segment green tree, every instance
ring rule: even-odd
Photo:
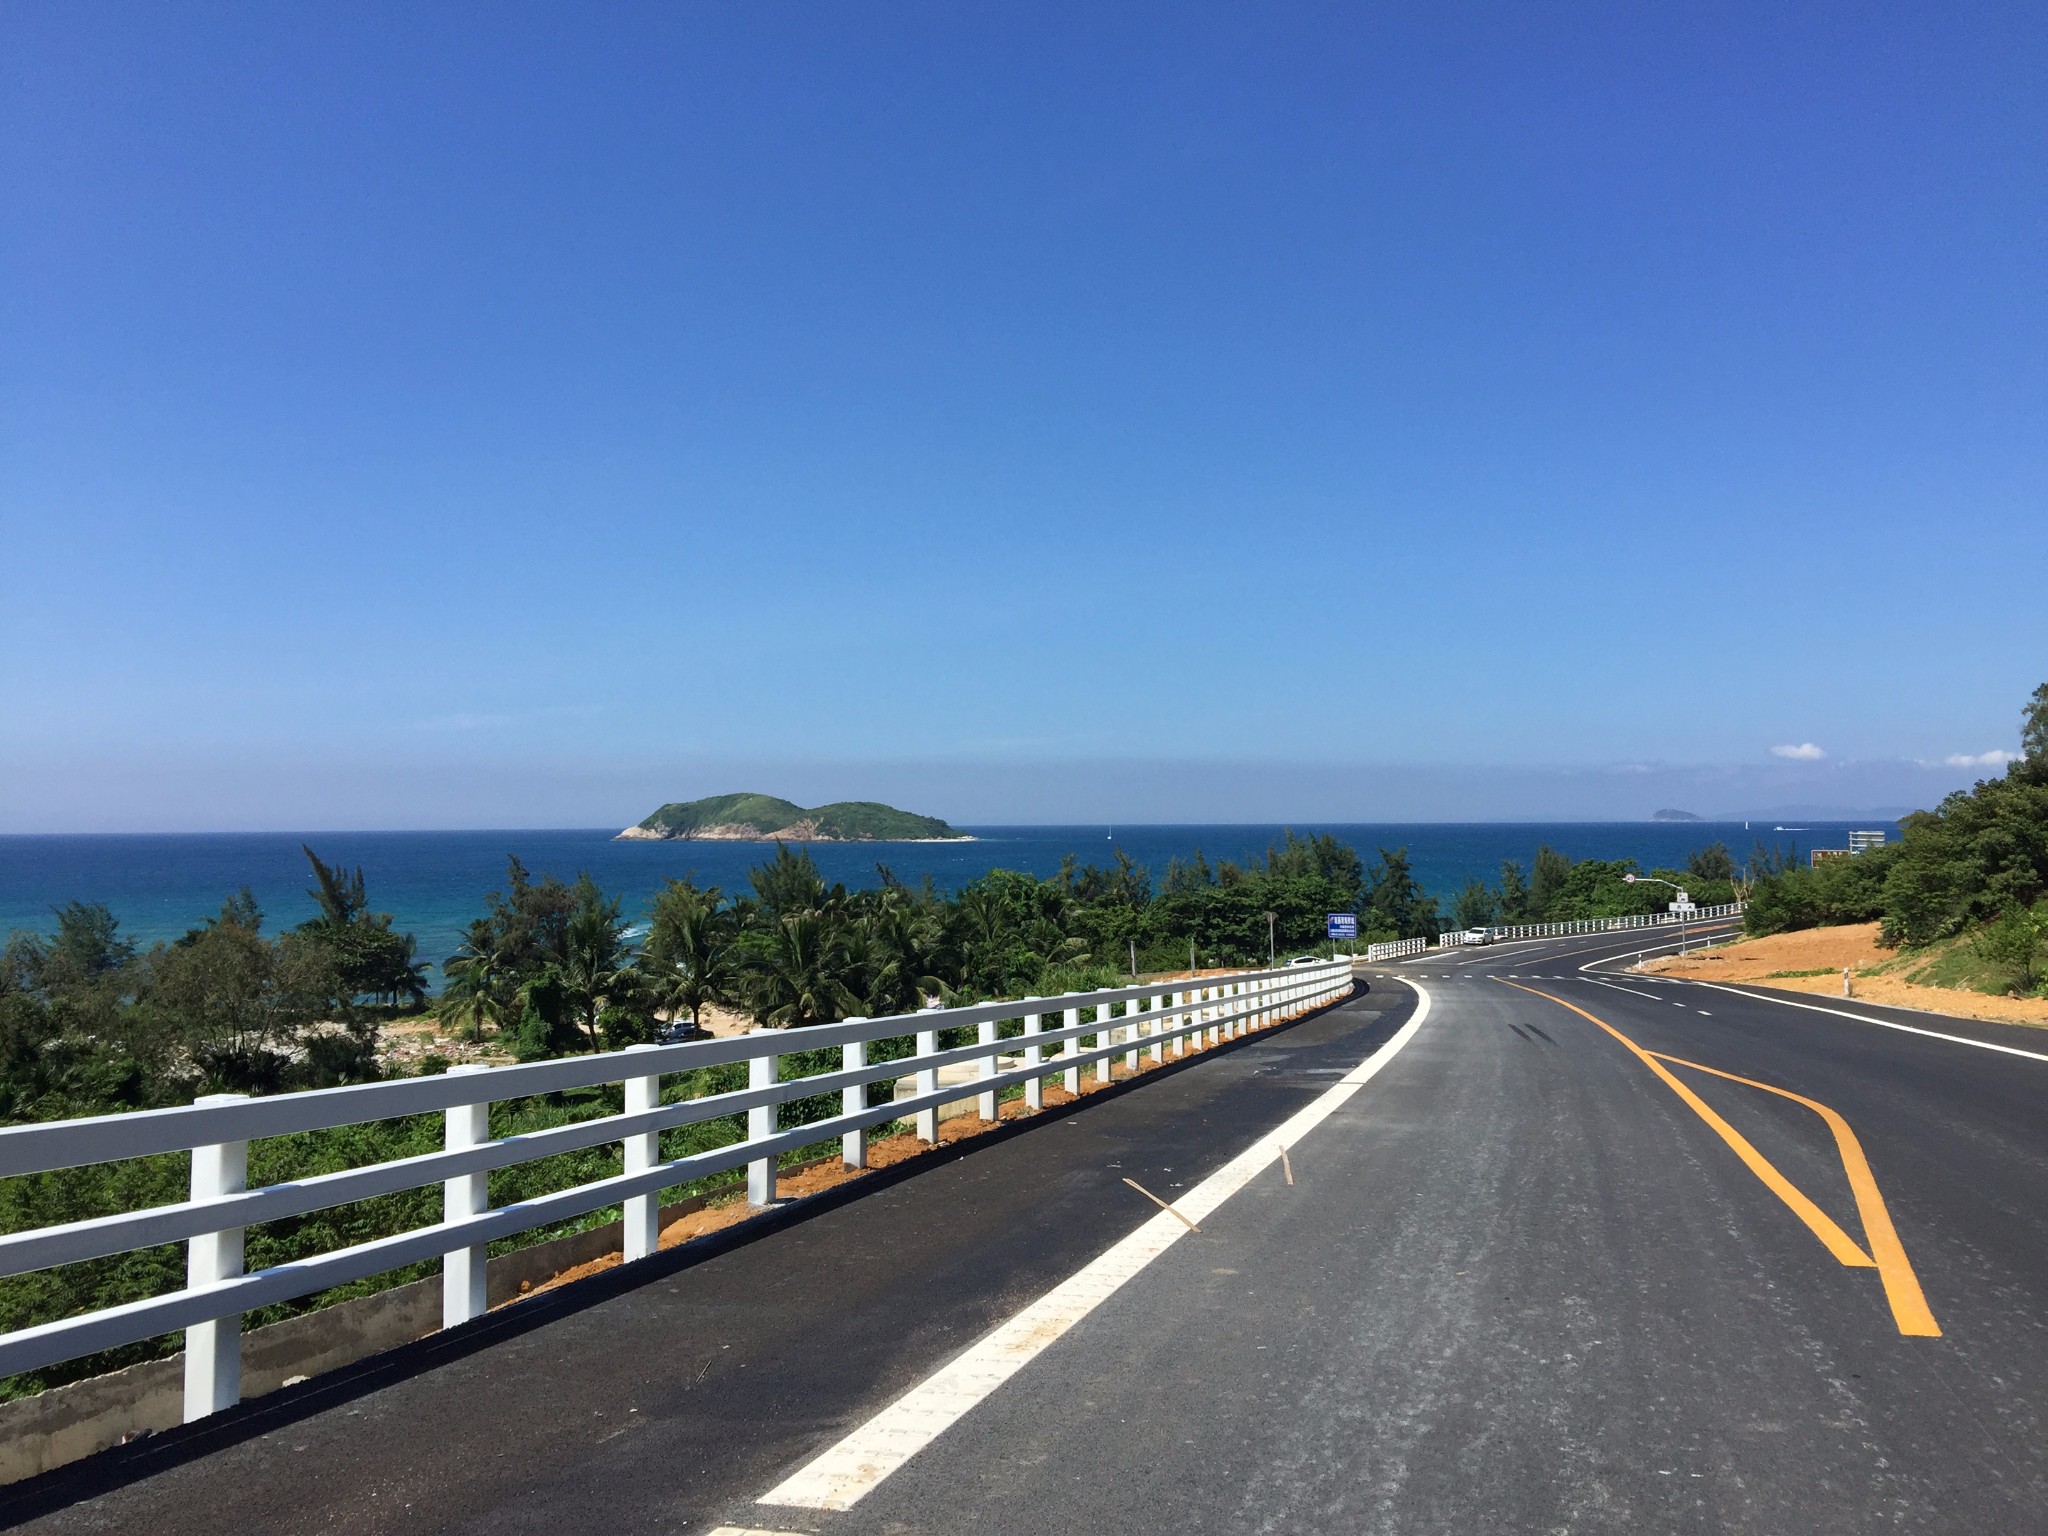
[[[474,1042],[483,1041],[485,1025],[501,1026],[512,1004],[516,977],[498,946],[498,937],[487,917],[472,921],[458,950],[441,964],[447,982],[436,1005],[437,1017],[452,1027],[468,1029]]]
[[[1735,862],[1725,842],[1717,841],[1704,848],[1695,850],[1688,855],[1686,871],[1694,882],[1721,881],[1733,882],[1737,873]]]
[[[1425,895],[1414,878],[1405,847],[1391,851],[1379,848],[1380,865],[1366,880],[1366,912],[1361,915],[1363,928],[1372,933],[1403,937],[1434,937],[1442,928],[1434,899]]]
[[[1483,881],[1475,878],[1468,880],[1453,904],[1453,921],[1455,926],[1462,929],[1486,927],[1493,923],[1498,911],[1498,903],[1494,893]]]
[[[722,894],[716,887],[701,889],[686,881],[670,880],[654,899],[649,934],[642,948],[641,964],[659,1006],[673,1014],[687,1012],[693,1027],[701,1027],[703,1008],[728,1001],[739,977],[732,920],[723,909]]]
[[[608,1006],[630,1009],[643,999],[642,974],[634,968],[618,898],[608,898],[586,874],[575,887],[577,903],[565,930],[563,957],[551,967],[554,980],[560,985],[573,1018],[583,1032],[587,1048],[594,1051],[601,1046],[600,1022]]]
[[[306,1028],[321,1018],[339,986],[330,949],[304,933],[290,933],[274,944],[260,933],[260,915],[232,897],[220,916],[175,943],[152,952],[143,1005],[173,1033],[210,1084],[230,1091],[271,1091],[284,1086]]]
[[[2025,776],[2037,782],[2048,782],[2048,681],[2035,689],[2022,711],[2023,725],[2021,740],[2021,767]]]
[[[2016,906],[2008,909],[1994,921],[1983,926],[1971,942],[1977,956],[2008,975],[2008,991],[2023,996],[2034,993],[2041,980],[2041,955],[2045,923],[2041,914]]]
[[[858,1000],[837,974],[836,936],[826,917],[818,912],[792,912],[773,921],[749,956],[746,995],[757,1024],[775,1027],[795,1027],[839,1019],[858,1007]]]
[[[1561,920],[1554,909],[1560,902],[1572,868],[1572,861],[1565,855],[1547,845],[1539,845],[1533,861],[1528,901],[1530,916],[1538,922]]]
[[[827,904],[828,888],[807,847],[794,852],[778,841],[774,858],[751,871],[750,880],[761,907],[773,918],[820,910]]]
[[[1503,860],[1501,865],[1498,903],[1501,923],[1513,925],[1527,922],[1530,916],[1530,894],[1519,863],[1513,860]]]
[[[369,912],[363,871],[359,865],[352,873],[324,863],[308,846],[302,844],[302,850],[313,870],[317,884],[307,892],[320,908],[319,915],[300,926],[299,932],[323,943],[332,953],[336,985],[335,1008],[345,1011],[364,994],[394,1004],[421,1007],[427,996],[425,966],[417,960],[414,936],[393,931],[391,914]]]

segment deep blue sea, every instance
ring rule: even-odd
[[[219,908],[224,898],[244,884],[253,890],[275,932],[314,914],[304,842],[328,862],[363,867],[372,905],[418,936],[421,958],[437,961],[453,951],[468,920],[483,913],[487,892],[503,888],[507,857],[515,853],[535,875],[551,872],[569,881],[585,870],[636,913],[667,878],[689,875],[699,883],[744,890],[748,871],[773,850],[755,843],[614,842],[612,829],[502,831],[0,836],[0,929],[52,930],[51,908],[67,900],[104,901],[142,943],[172,939]],[[1405,847],[1424,888],[1447,899],[1474,875],[1492,882],[1506,857],[1527,864],[1543,842],[1576,859],[1634,857],[1646,867],[1681,865],[1688,851],[1722,839],[1741,860],[1757,838],[1772,846],[1844,847],[1851,823],[1815,823],[1779,831],[1769,823],[1629,823],[1296,825],[1298,833],[1328,832],[1357,847],[1371,865],[1376,847]],[[1050,875],[1069,852],[1085,863],[1108,864],[1118,848],[1158,876],[1175,855],[1247,860],[1284,835],[1279,825],[977,827],[975,843],[813,844],[811,851],[827,878],[852,887],[875,884],[878,860],[911,885],[928,874],[948,891],[996,866]]]

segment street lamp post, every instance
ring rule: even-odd
[[[1679,919],[1681,931],[1681,957],[1688,952],[1689,946],[1687,915],[1691,905],[1689,894],[1685,889],[1672,882],[1657,878],[1628,873],[1623,876],[1624,883],[1652,883],[1665,885],[1677,893],[1677,901],[1672,904]]]
[[[1275,929],[1277,914],[1269,910],[1264,914],[1269,926],[1269,969],[1277,964],[1276,952]]]

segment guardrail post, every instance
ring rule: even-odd
[[[865,1126],[842,1133],[842,1160],[846,1167],[862,1168],[867,1165],[866,1146],[867,1134]],[[867,1084],[858,1084],[842,1088],[842,1114],[855,1115],[866,1109]],[[851,1041],[842,1046],[842,1069],[851,1072],[867,1065],[867,1042]],[[843,1021],[849,1023],[868,1022],[865,1016],[856,1016]]]
[[[1024,1017],[1024,1033],[1026,1042],[1024,1053],[1026,1070],[1043,1066],[1043,1047],[1034,1041],[1034,1037],[1041,1033],[1043,1016],[1041,1012],[1029,1012]],[[1027,1079],[1025,1086],[1025,1103],[1028,1111],[1035,1112],[1043,1108],[1043,1077],[1035,1074]],[[1037,998],[1026,998],[1026,1003],[1035,1002]]]
[[[443,1258],[442,1293],[443,1328],[451,1328],[483,1315],[487,1309],[487,1244],[461,1246],[446,1252]],[[480,1172],[447,1178],[443,1184],[443,1222],[454,1225],[488,1210],[488,1174]],[[489,1100],[453,1106],[444,1111],[444,1146],[449,1152],[489,1141]],[[491,1070],[478,1064],[448,1067],[445,1076],[471,1076]]]
[[[1206,1044],[1212,1048],[1219,1044],[1221,1027],[1217,1021],[1221,1011],[1217,1003],[1219,988],[1217,984],[1212,983],[1201,990],[1205,1003],[1204,1016],[1209,1024],[1206,1033]]]
[[[938,1108],[934,1106],[918,1111],[916,1123],[916,1136],[930,1146],[938,1144]],[[916,1091],[921,1095],[936,1092],[938,1087],[937,1068],[928,1065],[920,1068],[916,1075]],[[919,1058],[928,1058],[937,1052],[938,1032],[934,1029],[916,1033],[916,1053]]]
[[[658,1190],[626,1198],[623,1211],[623,1261],[630,1262],[651,1256],[657,1251],[659,1240],[659,1207]],[[652,1169],[659,1160],[659,1132],[647,1132],[624,1137],[623,1172],[630,1174]],[[624,1081],[624,1109],[627,1114],[647,1112],[660,1107],[660,1080],[658,1074],[629,1078]],[[658,1050],[656,1045],[644,1044],[626,1047],[628,1053]]]
[[[748,1201],[751,1206],[766,1206],[775,1203],[777,1196],[777,1157],[772,1155],[748,1162]],[[772,1086],[778,1081],[779,1053],[764,1039],[777,1033],[765,1028],[751,1032],[766,1053],[749,1059],[749,1089],[762,1089]],[[777,1132],[778,1105],[770,1103],[750,1108],[748,1112],[748,1141],[765,1141]]]
[[[1116,1043],[1116,1030],[1112,1022],[1114,1014],[1114,1003],[1105,1001],[1096,1007],[1096,1021],[1099,1027],[1095,1040],[1095,1048],[1104,1051]],[[1095,1074],[1098,1085],[1107,1085],[1113,1081],[1114,1056],[1104,1055],[1097,1060]]]
[[[997,1071],[997,1051],[998,1022],[993,1020],[981,1022],[978,1031],[978,1043],[990,1049],[980,1062],[980,1075],[985,1079],[993,1078]],[[977,1112],[980,1119],[992,1122],[997,1119],[996,1093],[992,1088],[980,1094],[977,1101]]]
[[[1139,1011],[1139,1000],[1134,998],[1126,1001],[1125,1005],[1123,1039],[1127,1046],[1124,1059],[1127,1072],[1135,1074],[1138,1070],[1140,1055],[1138,1044],[1140,1021],[1137,1016]]]
[[[1063,1080],[1066,1091],[1075,1098],[1080,1096],[1080,1071],[1077,1065],[1066,1069]],[[1065,1028],[1078,1029],[1080,1022],[1080,1007],[1072,1006],[1064,1011]],[[1062,1054],[1069,1057],[1079,1055],[1081,1041],[1076,1035],[1065,1042],[1062,1049]],[[1080,994],[1070,991],[1065,996],[1075,996]]]
[[[1161,1016],[1167,1000],[1165,995],[1155,994],[1148,998],[1147,1021],[1150,1040],[1149,1053],[1151,1062],[1155,1065],[1161,1065],[1165,1058],[1165,1043],[1162,1032],[1165,1021]]]
[[[188,1423],[235,1405],[241,1397],[241,1315],[236,1313],[188,1326],[185,1332],[184,1400],[183,1419]],[[238,1193],[247,1187],[247,1141],[236,1141],[192,1148],[190,1156],[190,1197],[196,1201]],[[244,1233],[239,1227],[194,1236],[188,1240],[187,1288],[196,1289],[243,1273]],[[245,1094],[218,1094],[195,1098],[196,1106],[245,1102]]]

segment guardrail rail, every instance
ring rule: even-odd
[[[1700,907],[1683,918],[1668,912],[1562,922],[1488,927],[1484,930],[1493,942],[1521,939],[1554,937],[1652,927],[1673,927],[1741,914],[1744,903],[1734,903]],[[1445,947],[1456,947],[1465,943],[1462,932],[1447,932],[1440,937],[1439,944]]]
[[[981,1004],[501,1067],[457,1066],[434,1076],[269,1096],[209,1095],[188,1106],[0,1128],[0,1178],[166,1153],[190,1152],[190,1198],[183,1202],[0,1236],[0,1275],[19,1274],[179,1241],[188,1245],[185,1288],[0,1334],[0,1377],[184,1330],[184,1416],[188,1422],[239,1402],[241,1314],[438,1256],[443,1264],[443,1328],[483,1315],[488,1243],[622,1203],[626,1262],[655,1253],[660,1191],[745,1165],[750,1204],[773,1203],[779,1156],[839,1136],[846,1163],[864,1167],[869,1128],[913,1116],[920,1139],[936,1143],[940,1106],[974,1096],[983,1119],[996,1119],[998,1095],[1021,1084],[1028,1108],[1041,1109],[1048,1076],[1078,1094],[1084,1068],[1108,1082],[1118,1056],[1129,1070],[1186,1054],[1194,1036],[1214,1045],[1335,1001],[1351,989],[1350,960]],[[256,1139],[433,1112],[445,1115],[443,1151],[249,1189],[248,1144]],[[440,1182],[444,1188],[442,1221],[254,1272],[243,1271],[245,1227]],[[622,1173],[492,1209],[487,1201],[489,1171],[606,1142],[622,1144]],[[488,1126],[492,1102],[612,1083],[623,1084],[623,1113],[492,1140]],[[730,1145],[662,1161],[660,1132],[745,1111],[746,1137]],[[747,1062],[747,1088],[662,1104],[664,1074]],[[838,1115],[785,1129],[779,1122],[781,1104],[838,1092]],[[834,1046],[842,1051],[839,1070],[782,1079],[782,1058]],[[869,1085],[912,1077],[912,1096],[871,1105]],[[870,1064],[870,1045],[914,1037],[911,1056]],[[940,1070],[963,1063],[978,1067],[968,1081],[940,1084]]]

